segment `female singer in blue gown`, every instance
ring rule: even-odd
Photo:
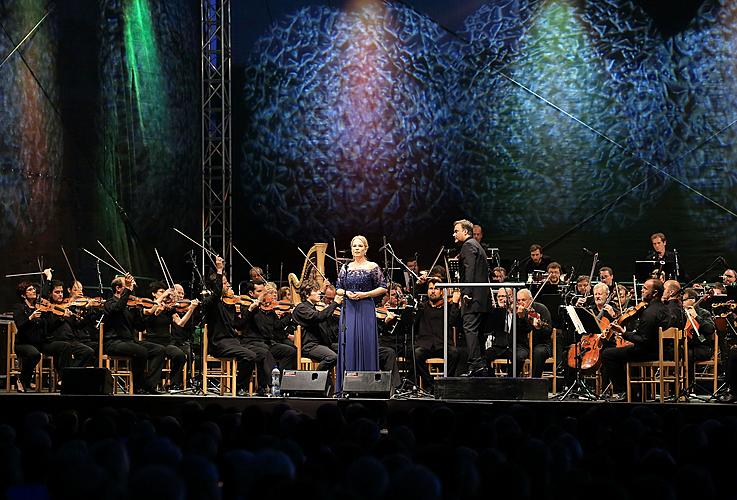
[[[353,261],[343,266],[339,273],[336,293],[345,296],[339,327],[338,363],[336,377],[336,394],[342,392],[342,379],[345,371],[375,371],[379,369],[377,324],[374,298],[382,296],[387,291],[385,278],[379,266],[375,263],[367,260],[368,243],[366,237],[358,235],[351,240],[351,249]]]

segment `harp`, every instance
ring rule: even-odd
[[[291,301],[296,304],[302,301],[299,295],[299,289],[306,280],[314,279],[321,287],[324,281],[320,273],[325,273],[325,257],[328,243],[315,243],[309,250],[303,266],[301,274],[299,278],[293,273],[289,273],[288,278]],[[321,272],[316,272],[315,267]]]

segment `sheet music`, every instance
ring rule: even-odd
[[[586,332],[574,306],[568,304],[565,308],[573,324],[575,329],[578,334],[585,334]]]

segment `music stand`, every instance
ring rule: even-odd
[[[570,305],[565,307],[566,312],[574,328],[575,333],[574,337],[575,355],[576,362],[574,383],[559,398],[559,400],[564,400],[571,396],[575,396],[579,399],[598,400],[597,396],[593,394],[583,381],[581,368],[582,354],[580,351],[580,341],[582,336],[592,332],[601,333],[601,329],[594,315],[589,311],[583,308],[578,308]],[[580,310],[581,315],[577,314]]]
[[[652,277],[653,273],[656,272],[661,265],[659,261],[651,260],[636,260],[635,263],[635,275],[638,282],[643,283]]]

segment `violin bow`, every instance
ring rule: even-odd
[[[81,250],[82,250],[90,255],[99,261],[103,263],[118,273],[122,275],[126,275],[126,272],[119,268],[111,264],[106,261],[85,248],[81,246]]]
[[[325,276],[319,269],[308,257],[303,250],[299,247],[296,247],[299,251],[316,271],[324,280],[328,280]]]
[[[436,257],[431,266],[429,270],[430,272],[435,267],[439,259],[443,253],[445,249],[444,245],[442,245],[440,250],[436,256]]]
[[[161,260],[166,276],[168,276],[168,280],[170,284],[170,287],[173,288],[174,284],[175,284],[172,276],[170,272],[167,264],[162,255]]]
[[[165,266],[163,262],[163,258],[160,255],[156,247],[154,247],[155,253],[156,256],[166,282],[167,288],[172,288],[172,284],[171,284],[165,268]]]
[[[115,258],[112,254],[100,241],[101,240],[97,240],[97,242],[110,257],[117,266],[122,269],[126,268],[120,264]]]
[[[218,255],[190,237],[181,231],[174,227],[172,227],[173,230],[203,250],[208,257],[211,261],[214,266],[215,263],[212,257]]]
[[[232,247],[240,257],[244,259],[244,261],[253,269],[257,268],[245,257],[245,256],[235,245],[232,245]],[[258,276],[266,283],[267,281],[265,277],[259,272],[258,271]]]
[[[75,283],[77,280],[75,274],[69,260],[64,248],[62,244],[61,246],[61,250],[68,266],[71,274],[74,281]]]

